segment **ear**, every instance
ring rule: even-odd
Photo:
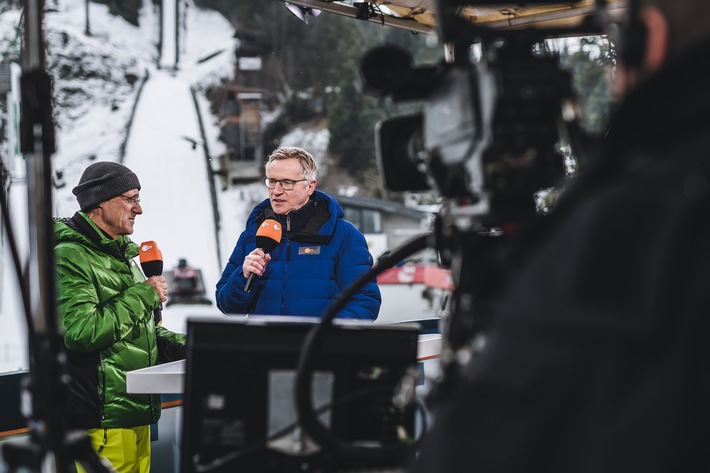
[[[651,72],[656,70],[661,67],[668,57],[669,45],[669,29],[667,19],[659,9],[655,7],[646,7],[639,12],[640,20],[646,25],[647,33],[647,41],[644,58],[644,66],[647,71]]]
[[[317,180],[314,180],[309,182],[309,187],[308,194],[309,196],[312,195],[316,188],[317,182]]]

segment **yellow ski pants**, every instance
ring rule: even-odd
[[[118,473],[150,473],[150,425],[130,428],[92,429],[87,431],[94,451],[107,460]],[[85,473],[84,469],[77,464],[77,473]]]

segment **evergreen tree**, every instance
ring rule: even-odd
[[[368,171],[376,166],[375,157],[375,142],[374,133],[375,125],[381,114],[373,105],[372,100],[358,94],[353,75],[345,75],[340,82],[338,93],[333,95],[332,102],[329,107],[328,120],[330,135],[329,151],[339,157],[339,166],[357,177],[362,178]]]
[[[371,176],[377,171],[375,142],[375,129],[378,122],[389,116],[398,115],[413,108],[412,104],[394,104],[388,100],[379,101],[363,94],[358,88],[356,76],[359,62],[367,49],[380,44],[395,44],[409,51],[415,59],[417,55],[428,63],[434,62],[441,57],[440,49],[427,46],[423,35],[415,35],[403,30],[378,26],[371,23],[354,23],[360,28],[362,40],[357,48],[351,48],[347,60],[341,58],[337,74],[332,78],[338,80],[337,93],[330,98],[328,110],[328,120],[330,135],[329,151],[339,158],[340,167],[348,171],[364,183],[369,193],[382,194],[381,188],[373,189]]]
[[[614,63],[614,52],[611,44],[605,36],[579,37],[575,50],[570,53],[568,48],[562,49],[561,64],[572,73],[575,90],[582,110],[581,119],[581,125],[589,134],[600,135],[606,131],[610,110],[610,71]]]

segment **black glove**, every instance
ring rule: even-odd
[[[186,358],[187,350],[186,344],[178,343],[162,337],[157,337],[158,359],[158,363],[163,363],[181,360]]]

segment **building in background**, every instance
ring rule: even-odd
[[[253,182],[261,178],[263,171],[263,147],[261,117],[261,108],[262,92],[258,89],[253,89],[235,85],[229,85],[222,88],[220,96],[219,118],[220,140],[226,145],[226,151],[219,158],[223,189],[229,186]]]
[[[384,253],[392,250],[414,237],[428,232],[432,218],[430,213],[409,207],[397,202],[356,196],[349,196],[328,192],[338,201],[345,211],[345,219],[353,223],[366,237],[370,251],[376,261]]]

